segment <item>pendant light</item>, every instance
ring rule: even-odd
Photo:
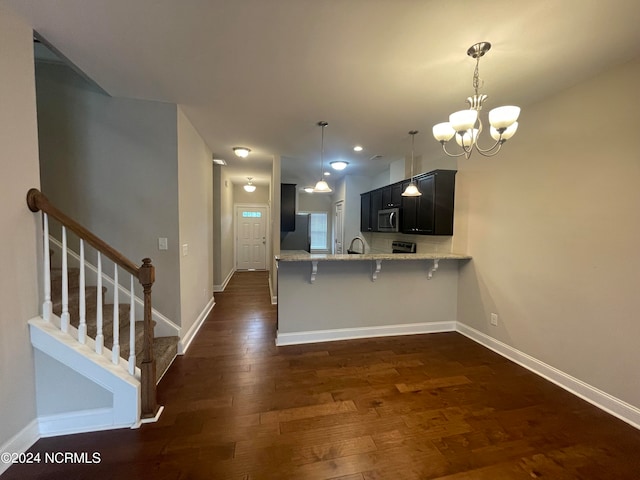
[[[417,130],[413,130],[408,132],[411,136],[412,140],[411,155],[411,173],[410,182],[401,196],[410,197],[415,197],[423,195],[418,189],[414,181],[413,175],[414,173],[414,142],[415,136],[418,132]]]
[[[248,179],[248,183],[243,187],[245,191],[251,193],[255,191],[257,186],[253,185],[252,180],[253,177],[247,177]]]
[[[320,161],[321,165],[320,174],[320,180],[316,184],[314,188],[314,193],[331,193],[332,191],[328,184],[324,179],[323,159],[324,155],[324,130],[328,123],[324,121],[321,121],[316,124],[321,127],[321,150]]]

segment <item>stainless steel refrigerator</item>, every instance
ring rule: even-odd
[[[311,248],[310,218],[310,214],[299,214],[295,216],[295,230],[291,232],[281,232],[281,239],[280,250],[302,250],[310,252]]]

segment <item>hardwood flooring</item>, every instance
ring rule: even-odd
[[[268,479],[401,480],[420,479],[472,480],[529,479],[640,479],[640,431],[635,429],[457,333],[447,333],[325,343],[275,348],[276,307],[271,305],[265,272],[236,273],[224,293],[216,294],[216,306],[185,356],[177,358],[159,385],[159,402],[166,408],[159,422],[134,430],[118,430],[38,440],[29,452],[74,452],[100,455],[100,464],[66,463],[12,466],[1,480],[18,479]]]

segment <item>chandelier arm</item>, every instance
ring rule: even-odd
[[[497,147],[493,152],[492,150],[494,149],[482,150],[478,148],[478,150],[477,148],[479,154],[485,157],[490,157],[495,156],[501,149],[503,141],[502,143],[498,142]]]
[[[443,141],[439,142],[441,143],[444,153],[451,157],[459,157],[465,155],[468,159],[468,155],[471,153],[463,149],[463,151],[461,153],[455,154],[449,152],[446,148],[446,143]]]

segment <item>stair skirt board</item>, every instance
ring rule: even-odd
[[[97,409],[85,410],[42,416],[38,417],[39,430],[41,438],[71,434],[92,432],[112,429],[125,428],[131,428],[136,426],[138,422],[131,424],[128,423],[120,425],[114,423],[114,415],[115,413],[113,408],[99,408]]]
[[[152,308],[152,319],[156,322],[154,330],[154,336],[159,337],[179,336],[180,327],[158,311]],[[105,296],[105,303],[112,303],[113,299],[113,278],[106,274],[104,269],[102,273],[103,285],[107,287],[107,293]],[[86,279],[87,285],[96,285],[98,272],[96,267],[85,260],[86,271]],[[71,250],[68,250],[68,256],[69,268],[78,268],[80,265],[80,256]],[[119,285],[119,303],[130,303],[130,294],[129,289]],[[61,252],[62,250],[62,245],[55,237],[50,236],[50,247],[55,250]],[[144,303],[142,299],[136,296],[134,300],[136,305],[136,312],[142,312],[144,307]]]
[[[206,319],[213,308],[215,304],[215,299],[212,297],[207,304],[203,310],[199,315],[193,324],[186,333],[180,340],[178,344],[178,355],[184,355]]]
[[[111,353],[109,349],[105,348],[102,355],[96,353],[93,348],[96,343],[88,337],[86,345],[81,344],[72,336],[78,332],[74,327],[69,326],[69,333],[62,332],[55,325],[40,318],[29,319],[31,343],[37,349],[61,363],[109,392],[113,395],[113,403],[107,420],[106,413],[103,408],[100,415],[75,412],[80,417],[75,424],[69,418],[58,422],[51,420],[47,423],[53,429],[57,423],[64,428],[80,428],[84,417],[84,422],[99,422],[91,426],[95,429],[120,428],[127,426],[134,426],[138,420],[141,412],[139,374],[136,379],[127,372],[127,362],[121,358],[119,365],[114,365],[111,361]],[[54,436],[65,432],[56,433],[52,430],[47,433]],[[85,431],[91,430],[87,423]]]

